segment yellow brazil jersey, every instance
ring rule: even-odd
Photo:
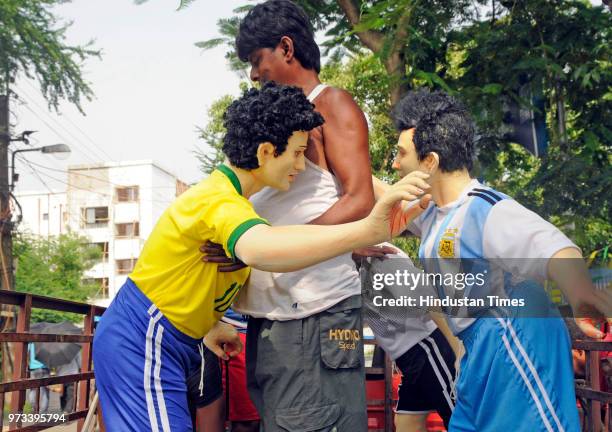
[[[256,224],[268,223],[257,215],[249,201],[241,195],[241,186],[235,175],[226,165],[222,165],[207,178],[180,195],[162,215],[145,244],[134,270],[129,277],[150,300],[155,304],[177,329],[194,338],[202,338],[219,319],[230,306],[239,289],[245,284],[250,272],[249,267],[234,272],[218,273],[217,264],[201,262],[202,254],[198,249],[208,240],[222,244],[228,256],[235,257],[234,248],[237,240],[244,232]]]

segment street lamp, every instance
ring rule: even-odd
[[[72,152],[71,151],[70,147],[65,144],[54,144],[56,145],[51,145],[28,149],[19,149],[12,152],[11,161],[10,191],[13,192],[15,182],[18,181],[19,175],[15,173],[15,157],[17,153],[31,152],[38,151],[42,153],[49,154],[68,153]]]

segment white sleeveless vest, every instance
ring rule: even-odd
[[[325,310],[348,297],[360,294],[360,278],[349,253],[299,271],[287,273],[271,273],[252,269],[250,278],[247,284],[240,292],[232,307],[236,311],[251,316],[273,320],[286,320],[303,318]],[[319,217],[336,202],[342,194],[341,186],[332,174],[306,159],[305,170],[297,175],[289,190],[285,192],[270,188],[266,188],[249,198],[258,214],[269,221],[271,225],[284,225],[305,224]],[[320,83],[307,97],[312,102],[327,86]]]

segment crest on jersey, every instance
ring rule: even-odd
[[[455,258],[455,245],[458,229],[454,228],[447,228],[444,233],[440,240],[438,247],[438,256],[441,258]]]

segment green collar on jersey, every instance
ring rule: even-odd
[[[234,172],[226,165],[222,164],[216,169],[226,175],[233,185],[238,193],[238,194],[242,195],[242,190],[240,182],[238,178]]]

